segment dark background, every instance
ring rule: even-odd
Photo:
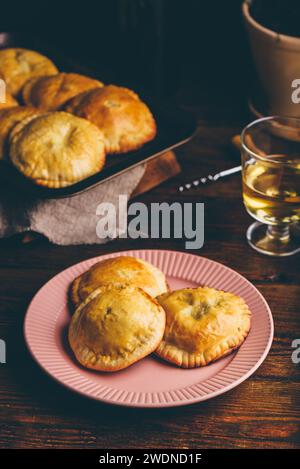
[[[252,70],[241,12],[241,0],[224,1],[220,0],[85,0],[81,2],[72,2],[52,0],[23,2],[1,2],[0,31],[26,31],[57,47],[67,55],[94,69],[96,74],[106,82],[113,82],[131,86],[138,90],[165,97],[176,96],[183,89],[199,87],[218,98],[229,100],[237,94],[244,96],[252,79]],[[205,99],[205,94],[197,97]]]
[[[1,367],[0,392],[0,448],[241,448],[299,448],[300,401],[299,396],[299,367],[291,362],[292,341],[300,336],[299,311],[299,255],[288,258],[271,258],[256,253],[247,243],[245,233],[252,220],[246,213],[241,196],[241,176],[237,174],[187,192],[178,193],[177,187],[193,178],[215,173],[239,164],[240,157],[229,142],[253,117],[247,112],[247,98],[253,75],[247,42],[241,15],[241,1],[231,0],[126,0],[83,0],[79,3],[50,0],[11,2],[0,0],[0,31],[24,31],[37,35],[36,46],[38,51],[48,41],[65,56],[94,69],[100,79],[131,86],[136,90],[176,100],[180,105],[193,111],[198,120],[199,132],[193,140],[175,151],[183,170],[179,175],[138,198],[142,203],[205,202],[205,244],[197,254],[222,263],[238,271],[256,286],[269,303],[275,320],[275,335],[272,348],[266,360],[253,376],[231,391],[208,401],[182,408],[149,410],[119,408],[84,399],[59,385],[44,374],[30,357],[23,339],[23,321],[28,304],[41,286],[62,270],[85,259],[121,250],[150,248],[184,250],[184,240],[119,239],[105,245],[55,246],[42,237],[26,244],[17,237],[0,240],[0,336],[8,345],[8,364]]]

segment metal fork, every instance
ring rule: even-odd
[[[242,167],[241,165],[234,167],[220,172],[213,175],[208,175],[208,176],[193,180],[192,182],[181,185],[178,189],[181,192],[195,188],[202,184],[203,185],[207,184],[209,182],[215,182],[219,179],[241,171]]]

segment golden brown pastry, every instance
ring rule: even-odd
[[[105,138],[107,152],[111,154],[116,153],[125,153],[137,149],[154,138],[156,134],[156,126],[155,121],[148,107],[139,98],[133,91],[113,85],[109,85],[102,88],[81,94],[69,101],[65,107],[66,111],[87,119],[99,127],[103,133]]]
[[[5,97],[5,102],[0,102],[0,110],[13,107],[18,106],[18,101],[7,91],[6,90]]]
[[[9,48],[0,50],[0,74],[3,78],[9,90],[13,96],[17,96],[25,83],[29,78],[45,75],[53,75],[58,73],[56,66],[46,57],[34,51],[18,48]]]
[[[228,354],[242,344],[250,329],[250,312],[247,305],[242,298],[233,294],[206,287],[186,288],[161,295],[157,299],[166,312],[166,326],[163,339],[156,352],[162,358],[183,368],[191,368],[204,366]]]
[[[77,308],[71,320],[69,328],[69,343],[78,361],[85,367],[97,370],[108,371],[117,371],[127,367],[153,352],[161,341],[164,332],[165,322],[165,314],[163,309],[156,300],[152,298],[140,288],[130,285],[107,285],[94,290]]]
[[[31,105],[44,110],[51,111],[59,110],[67,101],[82,92],[104,86],[100,81],[75,73],[60,73],[54,76],[49,76],[34,78],[26,82],[22,92],[23,101],[28,105]]]
[[[103,260],[95,264],[87,271],[75,279],[71,285],[71,299],[74,305],[78,305],[82,301],[93,291],[100,286],[110,284],[131,284],[141,288],[151,296],[155,297],[160,294],[166,292],[168,288],[164,274],[157,268],[143,260],[128,256],[121,256],[119,257]]]
[[[32,107],[18,106],[12,108],[0,110],[0,160],[5,159],[8,155],[9,151],[8,146],[8,140],[10,133],[14,126],[20,122],[25,118],[40,114],[40,111]]]
[[[51,188],[61,188],[72,184],[101,170],[105,162],[105,153],[103,135],[97,127],[87,121],[63,112],[55,112],[27,118],[15,126],[10,135],[10,160],[22,174],[37,184]]]

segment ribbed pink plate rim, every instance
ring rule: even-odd
[[[259,291],[243,276],[225,265],[198,255],[177,251],[151,250],[129,250],[98,256],[78,263],[66,269],[49,280],[35,295],[28,308],[24,323],[25,340],[31,354],[40,366],[52,377],[66,387],[80,394],[106,403],[134,407],[172,407],[185,405],[207,400],[224,393],[235,387],[251,376],[263,362],[269,351],[272,343],[274,330],[272,314],[266,301]],[[167,391],[147,392],[136,390],[134,392],[101,385],[101,375],[97,385],[84,375],[79,367],[72,367],[61,352],[62,345],[57,342],[55,331],[57,320],[67,304],[67,292],[71,281],[99,260],[120,256],[128,255],[143,259],[157,266],[169,277],[177,278],[187,282],[210,286],[225,291],[230,291],[244,298],[252,312],[252,327],[248,337],[229,363],[220,371],[209,379],[192,385],[184,385],[184,370],[178,369],[182,374],[182,387]]]

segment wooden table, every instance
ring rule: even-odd
[[[44,283],[61,270],[84,259],[113,251],[138,248],[184,249],[183,242],[176,240],[163,240],[152,243],[148,240],[120,240],[101,246],[60,247],[51,245],[44,239],[22,245],[18,237],[0,241],[0,337],[7,342],[7,365],[0,365],[0,447],[11,448],[21,447],[30,448],[293,448],[300,447],[299,428],[299,366],[291,363],[292,340],[300,337],[300,256],[273,259],[257,254],[246,243],[245,232],[252,219],[245,212],[241,199],[241,179],[239,174],[189,192],[178,194],[177,185],[196,175],[203,175],[238,164],[238,157],[229,145],[230,137],[239,131],[249,116],[228,106],[221,113],[219,103],[214,109],[192,106],[199,119],[199,133],[195,140],[176,152],[184,171],[180,176],[139,197],[145,203],[165,201],[205,201],[205,245],[198,254],[223,263],[235,269],[255,284],[270,304],[275,319],[275,336],[270,355],[253,376],[236,388],[212,400],[183,408],[152,410],[130,409],[106,406],[71,393],[47,377],[30,357],[24,344],[22,327],[25,311],[31,298]]]

